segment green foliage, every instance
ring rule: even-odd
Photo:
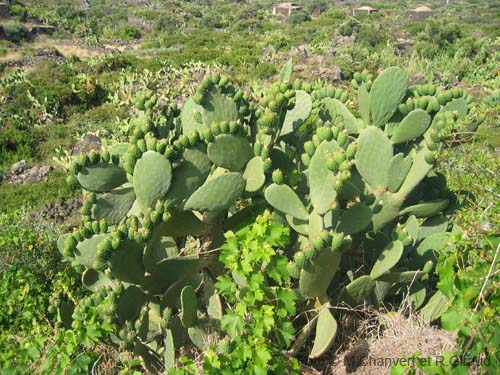
[[[8,40],[14,43],[18,44],[22,42],[31,40],[32,36],[28,29],[21,23],[13,22],[9,23],[3,24],[3,27]]]
[[[238,275],[238,283],[228,274],[219,277],[215,287],[230,306],[221,318],[221,329],[229,336],[219,343],[218,348],[212,348],[205,353],[204,370],[206,374],[244,374],[250,372],[254,374],[294,374],[299,369],[297,361],[285,359],[282,354],[290,345],[295,330],[290,321],[295,314],[295,295],[289,288],[290,279],[287,270],[287,258],[277,254],[276,250],[285,247],[289,242],[289,230],[281,225],[272,221],[270,213],[266,213],[256,219],[255,223],[241,229],[235,233],[231,232],[225,233],[226,241],[221,249],[220,260],[231,273]],[[245,289],[240,289],[239,285],[245,285]]]

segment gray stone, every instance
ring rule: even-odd
[[[101,149],[101,140],[98,136],[91,134],[86,134],[83,139],[76,142],[73,146],[72,155],[75,156],[84,153],[88,153],[93,150],[98,151]]]
[[[19,175],[25,171],[27,166],[27,164],[26,160],[22,160],[18,162],[13,164],[10,169],[10,174],[15,175]]]

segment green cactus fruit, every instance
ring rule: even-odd
[[[75,162],[70,163],[69,172],[75,175],[77,175],[80,171],[82,167],[79,163]]]
[[[267,171],[271,169],[272,167],[272,160],[270,158],[266,158],[264,161],[264,170]]]
[[[99,221],[99,231],[102,233],[106,233],[108,230],[108,222],[105,217]]]
[[[429,130],[429,136],[433,143],[438,143],[441,141],[440,136],[438,129],[434,128],[433,128]]]
[[[200,88],[201,88],[203,92],[205,92],[210,91],[214,84],[210,79],[204,79],[201,83]]]
[[[317,129],[317,134],[320,141],[325,141],[323,140],[329,141],[333,138],[333,134],[330,128],[328,127],[322,127]]]
[[[162,215],[162,221],[166,223],[167,222],[169,222],[171,218],[171,214],[167,211],[165,211]]]
[[[76,241],[80,242],[84,241],[83,231],[79,230],[75,230],[73,233],[73,236],[78,240]]]
[[[210,79],[213,83],[214,85],[218,85],[220,82],[221,78],[220,74],[216,73],[213,73],[210,77]]]
[[[96,234],[99,234],[100,233],[100,229],[99,222],[97,221],[93,221],[92,223],[91,221],[92,232]]]
[[[133,131],[133,138],[137,139],[135,140],[143,139],[145,134],[142,129],[143,128],[138,128]]]
[[[146,143],[144,139],[141,139],[137,141],[137,146],[141,153],[143,153],[147,151],[147,148]]]
[[[337,173],[339,169],[339,165],[338,164],[333,157],[331,158],[326,159],[326,167],[335,174]]]
[[[348,139],[348,134],[347,130],[344,130],[338,134],[337,139],[337,144],[341,147],[343,147],[346,143]]]
[[[333,153],[333,157],[336,163],[339,165],[345,161],[346,160],[346,156],[344,151],[343,149],[339,149]]]
[[[301,160],[305,167],[309,167],[311,160],[310,154],[304,153],[302,154],[301,155]]]
[[[114,250],[118,249],[121,243],[121,239],[119,238],[112,238],[111,243],[113,251]]]
[[[347,147],[345,153],[345,155],[347,159],[351,159],[354,158],[355,155],[357,150],[357,142],[351,142]]]
[[[226,121],[222,121],[224,122],[219,123],[221,134],[225,134],[229,133],[229,123]]]
[[[89,164],[93,165],[94,164],[98,163],[100,160],[100,154],[98,152],[94,151],[92,151],[89,155]]]
[[[314,238],[312,242],[313,248],[318,251],[319,250],[320,250],[325,246],[325,242],[323,238],[319,236],[315,238]]]
[[[256,141],[253,148],[254,150],[254,155],[257,156],[261,156],[261,154],[263,150],[263,144],[258,141]]]
[[[201,131],[201,137],[207,142],[212,142],[214,138],[214,137],[210,129],[205,129]]]
[[[337,191],[341,188],[343,183],[347,182],[351,178],[351,174],[350,170],[342,170],[339,177],[339,180],[335,180],[337,181],[335,183],[337,188],[336,189]],[[338,182],[340,182],[340,187],[338,183]]]
[[[237,122],[234,121],[229,123],[229,133],[232,134],[236,134],[241,132],[242,128],[242,126]]]
[[[426,262],[422,270],[425,273],[430,273],[432,270],[434,266],[434,262],[433,264],[432,260],[430,260]]]
[[[431,151],[437,151],[439,148],[439,144],[429,139],[429,140],[426,141],[426,147]],[[434,163],[429,163],[432,164]]]
[[[313,247],[308,247],[304,249],[304,255],[307,261],[311,261],[314,260],[319,253],[319,251]]]
[[[314,134],[311,139],[313,143],[316,148],[321,144],[321,141],[317,135],[318,134]]]
[[[159,141],[161,142],[157,142],[155,151],[161,154],[164,154],[167,146],[165,142]]]
[[[316,149],[316,148],[313,142],[312,141],[308,141],[304,143],[304,149],[307,154],[312,157]]]
[[[91,215],[92,205],[92,203],[88,200],[86,200],[83,204],[81,210],[82,215],[88,216]]]
[[[348,160],[344,160],[339,166],[339,171],[344,172],[342,171],[350,170],[352,166],[352,163]]]
[[[198,105],[203,105],[204,100],[205,98],[203,93],[197,92],[192,96],[194,103],[196,103]]]
[[[430,165],[434,165],[436,161],[436,158],[434,153],[430,153],[425,155],[425,159],[426,163]]]
[[[63,255],[67,257],[73,257],[78,244],[78,242],[77,238],[73,235],[68,235],[64,243],[63,251]]]
[[[291,278],[297,279],[300,277],[300,273],[301,269],[295,262],[291,261],[287,264],[287,270]]]
[[[219,123],[213,123],[210,127],[211,132],[214,137],[215,137],[221,134],[221,130],[220,125]]]
[[[89,164],[89,160],[88,156],[84,154],[80,154],[78,157],[77,161],[80,166],[83,167],[87,166]]]
[[[294,261],[300,269],[302,269],[306,266],[307,262],[306,256],[305,256],[304,252],[300,251],[299,251],[294,254]]]
[[[398,108],[400,113],[401,112],[404,115],[408,114],[410,111],[410,109],[406,103],[401,103],[403,104],[400,104]]]
[[[272,176],[272,180],[274,184],[281,185],[283,182],[284,178],[283,173],[280,169],[277,169],[273,171]]]

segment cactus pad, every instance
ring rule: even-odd
[[[137,162],[134,169],[133,179],[134,181],[134,188],[138,201],[142,208],[153,207],[156,201],[164,197],[168,190],[169,190],[172,178],[172,169],[169,160],[157,152],[153,151],[147,151]]]
[[[268,203],[273,207],[278,210],[301,220],[307,221],[309,216],[307,211],[299,197],[289,186],[284,184],[280,185],[272,184],[265,189],[265,197]]]
[[[428,128],[431,122],[431,118],[429,114],[425,111],[421,109],[415,109],[408,114],[394,130],[392,134],[391,141],[395,144],[407,142],[411,140],[415,139],[423,135]]]
[[[311,112],[312,108],[312,101],[310,95],[306,92],[302,90],[297,90],[295,98],[296,103],[293,109],[287,111],[280,135],[283,136],[293,133],[309,116]]]
[[[135,200],[135,194],[133,186],[129,183],[125,183],[119,187],[98,197],[95,204],[92,209],[92,217],[97,220],[106,219],[109,225],[114,225],[121,221],[127,215]]]
[[[107,192],[127,182],[126,173],[124,169],[117,165],[104,163],[99,163],[87,166],[82,168],[77,177],[79,182],[82,187],[88,190],[98,192]]]
[[[388,177],[388,187],[389,191],[394,193],[398,191],[405,179],[412,165],[412,160],[409,156],[405,158],[403,153],[395,154],[391,161],[389,166]]]
[[[194,326],[196,322],[197,318],[197,299],[195,289],[190,285],[183,287],[181,294],[181,321],[184,327],[189,328]]]
[[[363,275],[354,280],[347,285],[345,291],[346,295],[346,299],[349,304],[355,304],[359,305],[363,303],[370,298],[370,294],[374,289],[375,283],[373,279],[367,275]]]
[[[394,267],[402,256],[404,247],[402,241],[393,241],[386,246],[378,257],[375,263],[372,268],[370,275],[371,279],[376,279],[384,274],[389,271]]]
[[[337,231],[347,234],[353,234],[358,233],[365,229],[370,223],[372,218],[372,212],[370,208],[363,203],[359,202],[344,211],[340,219],[337,229]]]
[[[138,284],[143,284],[145,271],[142,261],[143,255],[143,246],[136,242],[130,240],[126,240],[121,242],[120,246],[114,251],[109,260],[110,267],[112,275],[116,278],[127,283]]]
[[[314,297],[322,297],[326,292],[339,266],[341,255],[340,248],[323,248],[315,260],[307,264],[305,268],[301,271],[299,281],[299,291],[303,296]]]
[[[212,179],[208,180],[192,194],[185,204],[185,209],[204,211],[218,211],[229,208],[243,192],[245,187],[245,181],[243,177],[240,173],[232,172],[224,173]]]
[[[329,99],[324,102],[324,109],[328,111],[332,119],[340,119],[340,122],[347,131],[351,134],[358,134],[362,128],[363,124],[358,121],[347,108],[342,102],[336,99]]]
[[[99,234],[94,236],[79,243],[78,242],[77,248],[75,252],[75,260],[80,264],[88,268],[92,268],[94,264],[96,253],[97,246],[108,234]]]
[[[201,186],[208,176],[210,172],[211,164],[209,159],[204,151],[196,148],[186,148],[183,153],[183,160],[180,166],[173,171],[172,182],[169,190],[165,197],[165,201],[167,205],[176,204],[180,203],[191,195],[195,190]]]
[[[337,332],[337,322],[330,312],[329,308],[329,304],[321,309],[318,315],[318,320],[316,326],[316,334],[313,347],[309,356],[312,359],[317,358],[324,354],[330,347],[333,343],[335,339]]]
[[[215,141],[209,144],[207,151],[208,151],[208,156],[214,164],[220,167],[226,168],[232,171],[240,171],[253,156],[253,150],[248,141],[242,137],[229,134],[221,134],[215,138]]]
[[[370,92],[371,111],[374,125],[381,128],[394,114],[397,110],[400,103],[405,96],[407,89],[407,77],[404,71],[397,67],[392,67],[387,69],[381,74],[377,78],[373,83]]]
[[[245,190],[249,192],[254,192],[260,189],[264,185],[265,181],[264,166],[264,162],[260,156],[254,156],[247,164],[245,170],[242,177],[246,180]]]
[[[334,152],[339,150],[340,148],[336,142],[334,141],[327,142],[323,141],[316,150],[312,158],[309,166],[308,175],[310,190],[310,197],[312,204],[319,214],[323,215],[333,207],[336,201],[337,193],[333,186],[337,177],[327,168],[326,163],[328,158],[333,156]]]
[[[374,127],[367,127],[361,134],[358,139],[358,146],[355,158],[357,170],[372,188],[382,188],[387,186],[389,167],[391,161],[393,157],[393,145],[383,131]]]

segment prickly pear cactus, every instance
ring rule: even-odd
[[[357,109],[351,95],[341,89],[285,79],[271,86],[259,102],[252,103],[248,96],[231,85],[228,78],[214,74],[206,78],[180,111],[175,106],[164,106],[154,95],[141,96],[137,102],[137,112],[127,145],[79,156],[72,167],[68,182],[82,186],[86,199],[82,209],[83,225],[58,241],[61,253],[83,272],[82,283],[102,300],[108,298],[112,307],[102,317],[116,324],[115,342],[142,356],[146,367],[155,371],[175,365],[175,349],[191,340],[197,344],[206,327],[216,324],[221,315],[221,302],[213,287],[214,278],[222,272],[215,250],[222,244],[224,231],[249,222],[267,208],[294,233],[295,242],[285,251],[291,259],[288,268],[307,310],[316,312],[291,350],[297,352],[317,326],[311,358],[319,357],[332,345],[337,328],[335,314],[329,309],[336,304],[381,304],[388,298],[398,298],[409,289],[416,308],[426,301],[424,283],[429,280],[436,251],[446,246],[450,224],[445,214],[453,198],[442,175],[435,172],[436,155],[443,146],[443,139],[457,121],[469,113],[470,97],[461,91],[445,91],[428,85],[408,87],[405,73],[400,68],[389,68],[375,79],[366,72],[354,75],[353,83],[358,97]],[[72,319],[77,321],[82,309],[76,306]]]

